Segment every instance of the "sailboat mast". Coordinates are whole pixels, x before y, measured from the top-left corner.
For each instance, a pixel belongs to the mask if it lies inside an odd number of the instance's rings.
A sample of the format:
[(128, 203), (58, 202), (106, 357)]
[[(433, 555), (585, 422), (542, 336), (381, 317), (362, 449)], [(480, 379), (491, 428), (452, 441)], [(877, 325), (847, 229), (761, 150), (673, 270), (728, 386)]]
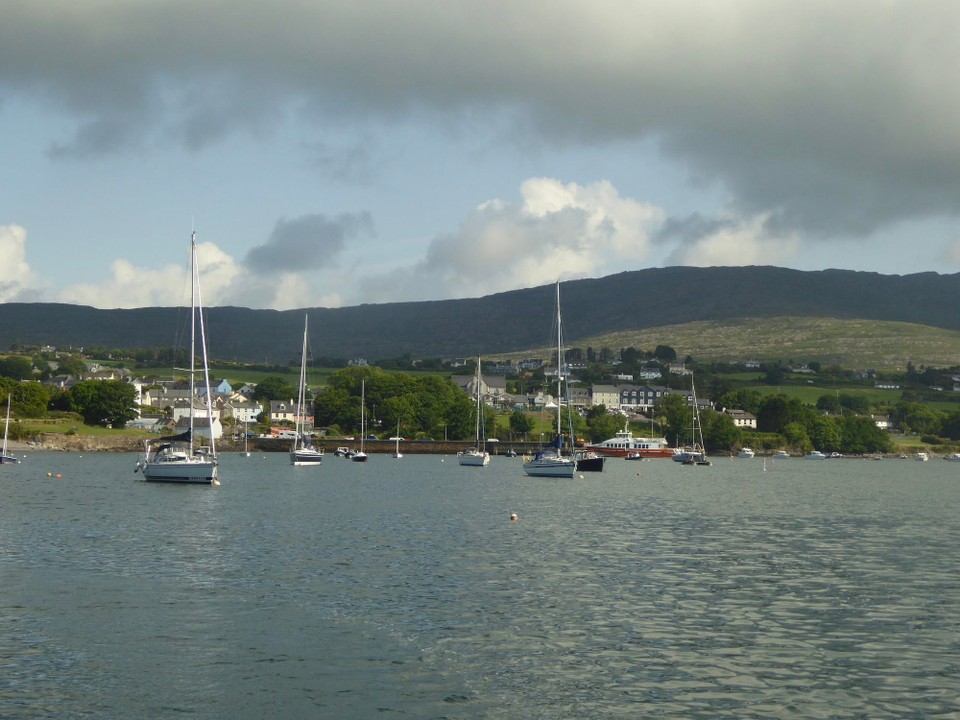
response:
[(305, 315), (303, 342), (297, 406), (297, 414), (295, 426), (295, 430), (296, 436), (294, 446), (295, 449), (300, 446), (301, 433), (303, 429), (303, 419), (302, 415), (305, 403), (306, 362), (307, 356), (308, 328), (308, 316)]
[(196, 387), (195, 374), (196, 328), (196, 294), (197, 286), (196, 249), (196, 230), (191, 233), (191, 322), (190, 345), (190, 362), (189, 425), (189, 455), (193, 457), (194, 443), (194, 435), (195, 391)]
[[(213, 418), (208, 359), (206, 350), (207, 346), (203, 316), (203, 306), (199, 280), (199, 270), (196, 255), (195, 230), (191, 240), (193, 256), (193, 282), (196, 294), (196, 315), (198, 319), (202, 358), (205, 393), (205, 405), (208, 424), (211, 456), (216, 457), (214, 433), (212, 422)], [(191, 451), (193, 430), (191, 425)], [(195, 343), (195, 338), (192, 338), (191, 343)], [(191, 379), (195, 373), (191, 371)], [(191, 407), (191, 418), (193, 413)], [(194, 357), (193, 352), (190, 357)]]
[(480, 358), (478, 355), (475, 382), (475, 410), (476, 414), (475, 423), (476, 446), (478, 451), (480, 450), (481, 404), (480, 387)]
[(560, 309), (560, 284), (558, 280), (556, 287), (556, 313), (557, 335), (557, 427), (558, 444), (563, 445), (559, 439), (562, 435), (561, 430), (561, 401), (563, 365), (561, 312)]
[(11, 395), (8, 391), (7, 404), (5, 426), (3, 440), (2, 452), (1, 454), (5, 455), (7, 448), (8, 434), (10, 414), (11, 406)]

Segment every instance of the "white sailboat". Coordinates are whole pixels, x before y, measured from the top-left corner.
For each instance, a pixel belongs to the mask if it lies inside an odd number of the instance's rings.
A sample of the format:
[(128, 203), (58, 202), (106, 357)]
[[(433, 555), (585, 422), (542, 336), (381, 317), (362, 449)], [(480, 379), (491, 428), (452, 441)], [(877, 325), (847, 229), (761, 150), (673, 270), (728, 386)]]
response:
[(306, 436), (304, 428), (304, 410), (306, 406), (306, 374), (308, 339), (308, 316), (305, 315), (298, 397), (296, 408), (295, 437), (293, 446), (290, 452), (290, 461), (293, 466), (319, 466), (322, 462), (324, 453), (322, 449), (315, 448)]
[(7, 454), (7, 445), (11, 406), (11, 396), (8, 392), (5, 426), (3, 440), (2, 451), (0, 451), (0, 464), (16, 464), (20, 462), (16, 457)]
[(699, 409), (693, 378), (691, 375), (692, 418), (691, 423), (691, 445), (673, 456), (673, 459), (686, 465), (699, 465), (708, 466), (713, 464), (706, 456), (705, 447), (703, 440)]
[(489, 464), (490, 456), (483, 448), (483, 431), (485, 425), (482, 421), (484, 413), (481, 390), (481, 371), (480, 358), (478, 357), (476, 370), (475, 387), (476, 404), (475, 408), (476, 416), (475, 422), (476, 428), (476, 442), (475, 447), (458, 453), (458, 461), (461, 466), (483, 467)]
[(361, 380), (361, 419), (360, 450), (352, 454), (350, 459), (355, 462), (366, 462), (368, 458), (367, 454), (364, 451), (365, 427), (365, 381)]
[(394, 459), (401, 459), (402, 455), (399, 450), (400, 434), (400, 422), (398, 418), (397, 425), (397, 429), (395, 437), (395, 451), (393, 455)]
[[(575, 460), (571, 457), (566, 457), (562, 455), (561, 399), (566, 397), (565, 363), (562, 332), (562, 322), (560, 308), (560, 286), (559, 281), (556, 286), (556, 312), (555, 317), (557, 340), (557, 401), (556, 405), (557, 417), (556, 436), (553, 449), (540, 451), (533, 456), (525, 456), (522, 463), (523, 469), (528, 476), (547, 477), (573, 477), (576, 465)], [(571, 427), (569, 435), (572, 441), (573, 435)]]
[[(156, 438), (146, 442), (144, 455), (138, 463), (135, 470), (141, 470), (146, 481), (190, 484), (206, 484), (219, 485), (218, 474), (218, 464), (213, 431), (213, 416), (204, 321), (197, 263), (196, 232), (191, 234), (191, 305), (190, 376), (190, 406), (188, 430), (178, 435)], [(195, 440), (195, 415), (193, 404), (196, 388), (196, 347), (198, 332), (201, 351), (207, 426), (210, 432), (210, 445), (202, 448)]]

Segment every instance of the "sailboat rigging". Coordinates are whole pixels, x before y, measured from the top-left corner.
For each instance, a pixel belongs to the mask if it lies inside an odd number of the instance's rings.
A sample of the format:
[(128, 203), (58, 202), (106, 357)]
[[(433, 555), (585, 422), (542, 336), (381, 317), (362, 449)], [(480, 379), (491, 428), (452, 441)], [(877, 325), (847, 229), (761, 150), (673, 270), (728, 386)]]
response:
[(569, 400), (567, 391), (566, 366), (564, 354), (560, 305), (560, 282), (556, 283), (556, 296), (555, 317), (557, 344), (557, 362), (556, 435), (553, 449), (543, 449), (531, 457), (525, 456), (522, 464), (524, 472), (529, 476), (550, 477), (573, 477), (576, 465), (574, 458), (562, 456), (563, 439), (562, 426), (562, 403), (566, 400), (570, 442), (573, 443), (572, 419), (569, 412)]
[(350, 459), (355, 462), (366, 462), (368, 458), (367, 454), (364, 451), (365, 427), (365, 381), (361, 380), (361, 432), (360, 449), (352, 455)]
[(478, 357), (474, 384), (475, 404), (475, 426), (476, 438), (474, 447), (458, 453), (458, 461), (461, 466), (483, 467), (489, 464), (490, 454), (483, 449), (482, 440), (485, 428), (483, 403), (481, 389), (481, 368), (480, 357)]
[(686, 465), (700, 465), (707, 466), (712, 465), (711, 461), (707, 458), (703, 438), (699, 409), (693, 377), (691, 375), (691, 398), (692, 402), (691, 425), (691, 442), (690, 446), (675, 454), (673, 459)]
[(5, 425), (3, 439), (2, 451), (0, 451), (0, 464), (16, 464), (20, 462), (16, 457), (7, 454), (8, 433), (11, 407), (11, 396), (8, 392), (7, 399), (7, 404)]
[(401, 459), (402, 455), (399, 448), (400, 436), (400, 421), (398, 418), (397, 425), (397, 429), (395, 437), (395, 451), (393, 455), (394, 459)]
[(306, 376), (308, 337), (308, 316), (305, 314), (298, 396), (296, 408), (295, 435), (293, 446), (290, 452), (290, 461), (293, 466), (319, 466), (322, 462), (324, 453), (322, 449), (315, 448), (306, 435), (304, 413), (307, 406), (306, 397)]
[[(218, 459), (215, 446), (213, 415), (205, 331), (197, 261), (196, 231), (191, 234), (191, 321), (188, 430), (177, 435), (162, 437), (146, 441), (144, 455), (137, 464), (135, 471), (141, 471), (146, 481), (192, 484), (206, 484), (219, 485), (218, 474)], [(194, 402), (196, 395), (196, 346), (199, 333), (201, 352), (206, 418), (210, 444), (205, 448), (195, 442), (195, 415)]]

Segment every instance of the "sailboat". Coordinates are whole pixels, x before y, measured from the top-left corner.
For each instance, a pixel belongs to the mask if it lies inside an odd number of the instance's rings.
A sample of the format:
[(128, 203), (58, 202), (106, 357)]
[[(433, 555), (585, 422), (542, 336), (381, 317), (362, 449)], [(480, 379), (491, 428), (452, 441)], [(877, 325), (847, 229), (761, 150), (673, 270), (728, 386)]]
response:
[(490, 454), (483, 449), (482, 440), (484, 426), (482, 421), (484, 414), (481, 390), (481, 371), (480, 358), (478, 357), (476, 370), (475, 387), (476, 405), (475, 409), (476, 415), (476, 442), (475, 447), (458, 453), (458, 461), (461, 466), (483, 467), (489, 464)]
[(365, 427), (365, 381), (361, 380), (361, 432), (360, 449), (351, 455), (351, 460), (355, 462), (366, 462), (368, 458), (367, 454), (364, 451)]
[(673, 456), (673, 460), (688, 465), (701, 465), (708, 466), (713, 463), (707, 459), (702, 434), (702, 426), (700, 420), (699, 405), (696, 397), (695, 384), (691, 375), (692, 418), (691, 423), (691, 445), (677, 453)]
[(16, 464), (20, 462), (17, 458), (7, 454), (7, 445), (11, 406), (11, 396), (8, 392), (7, 401), (6, 419), (3, 440), (2, 451), (0, 451), (0, 464)]
[[(557, 417), (556, 436), (553, 449), (540, 451), (534, 456), (525, 456), (522, 463), (523, 469), (528, 476), (549, 477), (573, 477), (576, 464), (574, 458), (562, 456), (561, 405), (561, 398), (565, 397), (564, 389), (566, 386), (564, 373), (566, 368), (564, 355), (560, 306), (560, 282), (556, 286), (556, 299), (555, 318), (557, 341), (557, 401), (556, 405)], [(572, 427), (572, 419), (570, 419), (571, 428), (569, 434), (572, 443), (573, 436)]]
[(394, 459), (401, 459), (402, 455), (399, 450), (400, 434), (400, 422), (398, 418), (397, 425), (397, 431), (395, 437), (395, 451), (393, 455)]
[[(197, 263), (196, 231), (191, 234), (191, 305), (190, 376), (190, 405), (188, 430), (180, 434), (146, 440), (144, 455), (137, 464), (135, 471), (142, 471), (145, 480), (155, 482), (219, 485), (218, 474), (218, 461), (213, 434), (213, 416), (204, 321)], [(210, 443), (208, 447), (200, 447), (199, 443), (195, 443), (195, 415), (193, 404), (196, 388), (196, 348), (198, 333), (201, 351), (207, 426), (210, 432)]]
[(290, 454), (291, 464), (295, 466), (319, 466), (323, 459), (324, 450), (315, 448), (306, 436), (304, 428), (304, 411), (306, 407), (306, 373), (308, 338), (308, 316), (305, 315), (298, 397), (296, 408), (295, 437)]

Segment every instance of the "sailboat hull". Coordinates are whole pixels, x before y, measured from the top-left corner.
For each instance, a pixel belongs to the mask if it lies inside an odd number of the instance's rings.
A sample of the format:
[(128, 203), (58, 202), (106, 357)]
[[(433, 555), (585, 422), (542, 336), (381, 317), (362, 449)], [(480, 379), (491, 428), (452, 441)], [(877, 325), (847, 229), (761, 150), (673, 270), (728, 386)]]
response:
[(307, 466), (320, 465), (323, 459), (324, 453), (315, 449), (305, 448), (291, 451), (290, 456), (291, 464), (295, 466)]
[(16, 458), (11, 456), (5, 455), (0, 455), (0, 464), (18, 464), (20, 461)]
[(207, 459), (202, 460), (179, 459), (166, 461), (148, 461), (142, 464), (142, 470), (145, 481), (156, 482), (190, 484), (211, 484), (217, 477), (218, 466), (216, 461)]
[(490, 458), (489, 453), (478, 451), (474, 449), (458, 453), (458, 461), (461, 466), (483, 467), (489, 464)]
[(575, 463), (572, 459), (556, 456), (538, 456), (523, 462), (523, 470), (527, 476), (540, 477), (572, 478), (575, 470)]

